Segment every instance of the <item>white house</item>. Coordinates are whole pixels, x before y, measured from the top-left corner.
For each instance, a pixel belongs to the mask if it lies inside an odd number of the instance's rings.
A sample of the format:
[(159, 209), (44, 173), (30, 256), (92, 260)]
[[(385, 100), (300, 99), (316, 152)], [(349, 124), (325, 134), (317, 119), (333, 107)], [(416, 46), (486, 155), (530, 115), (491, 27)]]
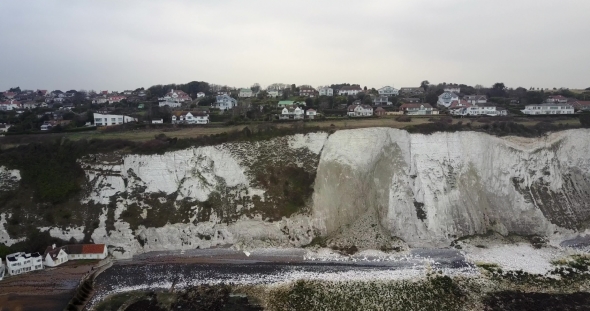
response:
[(152, 120), (151, 123), (152, 124), (161, 124), (165, 123), (163, 121), (163, 119), (154, 119), (156, 120)]
[(483, 104), (487, 103), (487, 96), (485, 95), (465, 95), (463, 99), (469, 103), (473, 105), (478, 104)]
[(395, 96), (399, 95), (399, 90), (393, 87), (389, 86), (385, 86), (379, 89), (378, 90), (379, 95), (386, 96)]
[(354, 104), (349, 106), (348, 107), (348, 113), (347, 113), (349, 117), (364, 117), (373, 116), (373, 109), (371, 106), (367, 105), (358, 104)]
[(199, 92), (195, 95), (197, 95), (197, 98), (201, 98), (205, 97), (206, 94), (203, 92)]
[(43, 131), (47, 131), (52, 129), (53, 125), (53, 124), (50, 123), (52, 122), (46, 121), (40, 126), (40, 130)]
[(11, 126), (12, 125), (2, 123), (1, 125), (0, 123), (0, 133), (3, 133), (8, 132), (8, 131)]
[(309, 119), (315, 119), (315, 118), (317, 115), (317, 111), (313, 109), (312, 110), (311, 108), (307, 110), (305, 114), (306, 114), (306, 118)]
[(131, 122), (137, 122), (137, 120), (138, 119), (127, 116), (122, 115), (118, 115), (104, 114), (94, 113), (94, 120), (95, 126), (107, 126), (118, 125)]
[(164, 97), (166, 98), (160, 98), (159, 105), (159, 107), (163, 107), (167, 106), (173, 108), (181, 107), (182, 103), (179, 99), (168, 97)]
[(172, 123), (175, 124), (208, 124), (209, 122), (209, 116), (207, 112), (177, 112), (172, 115)]
[(400, 106), (400, 111), (403, 111), (405, 114), (410, 115), (435, 115), (439, 114), (438, 110), (432, 107), (430, 104), (426, 103), (411, 103), (409, 104), (404, 104)]
[(380, 96), (376, 96), (373, 100), (374, 105), (392, 105), (393, 103), (388, 100), (388, 96), (384, 95), (378, 95)]
[(358, 85), (354, 85), (350, 86), (344, 86), (340, 89), (338, 90), (338, 94), (341, 95), (346, 95), (346, 96), (350, 95), (354, 96), (363, 91)]
[(300, 120), (304, 119), (304, 110), (298, 107), (283, 107), (281, 115), (279, 115), (279, 120)]
[(102, 97), (98, 97), (94, 99), (93, 99), (92, 103), (95, 104), (104, 104), (110, 101), (106, 98)]
[(267, 92), (268, 96), (274, 98), (278, 97), (279, 95), (280, 97), (280, 94), (278, 90), (270, 90), (268, 91)]
[(98, 259), (99, 260), (105, 259), (108, 255), (107, 248), (105, 244), (74, 244), (70, 245), (67, 245), (60, 247), (65, 251), (67, 255), (68, 260)]
[(491, 104), (478, 104), (472, 105), (470, 103), (468, 107), (462, 107), (451, 110), (451, 114), (455, 115), (466, 116), (503, 116), (507, 115), (507, 110), (500, 108), (495, 105)]
[(569, 100), (565, 97), (561, 95), (558, 95), (554, 96), (549, 96), (547, 100), (545, 101), (548, 103), (567, 103), (568, 101)]
[(28, 102), (24, 102), (26, 103), (22, 104), (22, 108), (25, 109), (32, 109), (36, 108), (39, 104), (38, 104), (35, 102), (30, 101)]
[(253, 92), (252, 90), (247, 88), (242, 88), (244, 89), (240, 89), (239, 92), (238, 97), (242, 98), (246, 98), (253, 97)]
[(329, 87), (321, 87), (317, 90), (319, 91), (319, 96), (333, 96), (333, 89)]
[(44, 259), (44, 263), (46, 267), (54, 267), (62, 264), (68, 261), (68, 255), (62, 247), (60, 247), (56, 248), (54, 243), (53, 245), (47, 248), (43, 257)]
[(6, 263), (9, 276), (10, 275), (16, 275), (33, 271), (43, 269), (42, 257), (39, 253), (35, 253), (31, 254), (22, 252), (18, 252), (6, 256)]
[(449, 107), (453, 101), (459, 101), (459, 97), (457, 94), (450, 92), (443, 92), (438, 98), (437, 105), (447, 107)]
[(187, 94), (181, 90), (176, 90), (172, 89), (163, 97), (157, 99), (161, 102), (169, 100), (174, 101), (182, 102), (186, 101), (190, 101), (193, 99)]
[(228, 110), (233, 108), (238, 105), (237, 104), (237, 100), (229, 96), (230, 95), (219, 95), (216, 97), (216, 101), (212, 106), (221, 110)]
[(568, 104), (546, 103), (538, 104), (526, 105), (524, 110), (522, 110), (523, 113), (529, 115), (544, 115), (567, 114), (574, 114), (574, 108), (572, 105)]
[(456, 93), (460, 93), (461, 90), (459, 86), (448, 86), (443, 89), (444, 92)]

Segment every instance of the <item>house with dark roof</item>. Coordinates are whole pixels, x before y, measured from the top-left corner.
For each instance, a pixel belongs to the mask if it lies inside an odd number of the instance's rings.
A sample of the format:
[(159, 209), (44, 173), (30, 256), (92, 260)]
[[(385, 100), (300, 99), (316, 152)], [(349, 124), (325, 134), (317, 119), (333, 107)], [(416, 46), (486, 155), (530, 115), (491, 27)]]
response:
[(346, 95), (346, 96), (350, 95), (354, 96), (363, 91), (359, 85), (353, 85), (349, 86), (344, 86), (338, 90), (338, 95)]
[(74, 244), (68, 245), (63, 246), (68, 256), (68, 260), (87, 259), (104, 259), (108, 256), (107, 248), (105, 244)]
[(304, 110), (299, 107), (295, 106), (290, 106), (292, 107), (285, 107), (283, 108), (279, 117), (280, 120), (300, 120), (304, 119)]
[(487, 96), (485, 95), (465, 95), (463, 99), (473, 105), (478, 104), (483, 104), (487, 103)]
[(386, 115), (386, 110), (381, 107), (379, 107), (374, 110), (374, 115), (377, 116), (382, 116)]
[(424, 93), (424, 89), (421, 87), (403, 87), (401, 88), (400, 89), (400, 93), (404, 95), (417, 95), (422, 94)]
[(402, 97), (401, 102), (406, 103), (420, 103), (420, 98), (403, 98)]
[(209, 124), (209, 113), (206, 111), (199, 111), (187, 112), (175, 111), (172, 116), (172, 124)]
[(392, 101), (391, 103), (388, 99), (388, 96), (384, 95), (378, 95), (373, 98), (373, 104), (376, 105), (392, 105)]
[(50, 267), (54, 267), (62, 264), (68, 261), (68, 255), (62, 247), (57, 248), (56, 249), (55, 244), (51, 245), (53, 246), (48, 246), (45, 252), (43, 257), (44, 259), (45, 266)]
[(299, 95), (302, 96), (310, 97), (314, 97), (317, 95), (317, 91), (314, 88), (306, 86), (301, 86), (303, 87), (300, 87)]
[(561, 95), (557, 95), (555, 96), (549, 96), (546, 101), (548, 103), (567, 103), (568, 101), (569, 100), (565, 97)]
[(350, 117), (368, 117), (373, 116), (373, 109), (370, 105), (366, 105), (360, 104), (360, 101), (356, 101), (354, 102), (358, 104), (355, 104), (348, 106), (347, 111), (348, 111), (347, 115)]
[(430, 104), (426, 103), (412, 103), (410, 104), (404, 104), (400, 106), (400, 111), (404, 111), (404, 114), (411, 115), (436, 115), (439, 113), (437, 109), (432, 107)]

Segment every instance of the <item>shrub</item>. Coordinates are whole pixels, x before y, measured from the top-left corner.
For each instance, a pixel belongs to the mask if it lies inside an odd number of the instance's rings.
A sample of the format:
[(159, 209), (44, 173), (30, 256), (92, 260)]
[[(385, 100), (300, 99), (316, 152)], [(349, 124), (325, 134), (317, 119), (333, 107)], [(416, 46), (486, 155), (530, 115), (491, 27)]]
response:
[(401, 122), (411, 122), (411, 120), (412, 120), (410, 116), (405, 116), (405, 115), (403, 116), (399, 116), (395, 118), (396, 121)]

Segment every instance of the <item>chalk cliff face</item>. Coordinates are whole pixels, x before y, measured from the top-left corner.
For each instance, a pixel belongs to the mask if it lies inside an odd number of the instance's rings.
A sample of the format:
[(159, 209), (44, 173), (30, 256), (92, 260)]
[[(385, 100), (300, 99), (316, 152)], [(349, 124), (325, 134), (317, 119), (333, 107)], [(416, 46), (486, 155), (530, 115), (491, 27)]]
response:
[[(243, 247), (303, 246), (321, 234), (332, 246), (391, 249), (401, 245), (413, 247), (441, 247), (460, 237), (494, 231), (504, 234), (555, 236), (569, 235), (586, 230), (590, 216), (590, 130), (565, 131), (534, 139), (512, 137), (500, 138), (473, 132), (441, 133), (424, 135), (386, 128), (370, 128), (284, 137), (265, 141), (232, 143), (215, 146), (194, 148), (157, 155), (93, 155), (80, 160), (88, 179), (87, 191), (81, 203), (101, 210), (91, 235), (93, 242), (109, 244), (115, 255), (126, 256), (145, 251), (202, 248), (224, 245)], [(51, 235), (64, 239), (84, 237), (84, 229), (73, 224), (71, 228), (45, 228)], [(18, 171), (0, 170), (0, 181), (18, 180)], [(0, 234), (5, 241), (12, 241), (2, 229), (7, 215), (3, 215), (0, 221)]]
[[(412, 246), (448, 246), (450, 241), (462, 236), (486, 233), (489, 229), (504, 234), (540, 235), (549, 236), (557, 232), (566, 232), (585, 229), (590, 215), (590, 132), (583, 130), (561, 132), (539, 139), (499, 138), (473, 132), (441, 133), (430, 135), (413, 135), (401, 130), (374, 128), (369, 129), (335, 132), (327, 141), (322, 153), (317, 173), (313, 204), (313, 218), (320, 224), (323, 234), (341, 233), (340, 228), (365, 220), (358, 216), (369, 213), (377, 216), (378, 223), (387, 233), (400, 238)], [(364, 224), (360, 227), (368, 228), (376, 224)]]

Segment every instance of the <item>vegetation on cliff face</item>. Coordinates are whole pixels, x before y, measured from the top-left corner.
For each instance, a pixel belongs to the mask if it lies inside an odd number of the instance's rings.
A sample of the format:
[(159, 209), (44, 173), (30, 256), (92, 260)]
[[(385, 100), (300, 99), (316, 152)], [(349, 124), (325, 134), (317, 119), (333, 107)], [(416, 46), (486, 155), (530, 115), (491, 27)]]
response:
[[(40, 232), (38, 228), (57, 228), (84, 227), (84, 241), (89, 242), (93, 232), (99, 225), (99, 217), (106, 207), (106, 230), (114, 230), (116, 206), (126, 205), (119, 218), (135, 230), (141, 226), (158, 228), (167, 224), (209, 221), (213, 213), (224, 223), (231, 223), (244, 215), (249, 217), (259, 215), (268, 220), (278, 220), (304, 210), (311, 196), (319, 155), (303, 150), (290, 150), (286, 134), (291, 134), (296, 130), (261, 127), (256, 133), (249, 130), (184, 140), (173, 139), (160, 135), (152, 141), (144, 143), (116, 140), (88, 140), (71, 141), (64, 139), (23, 145), (0, 152), (0, 166), (19, 170), (22, 177), (16, 188), (0, 189), (0, 214), (4, 214), (7, 219), (5, 228), (12, 238), (25, 237), (27, 242), (18, 243), (4, 251), (43, 251), (50, 241), (62, 244), (70, 242), (50, 238), (48, 231)], [(144, 193), (144, 189), (132, 189), (111, 197), (111, 202), (105, 206), (93, 202), (81, 203), (92, 187), (86, 177), (80, 162), (81, 158), (98, 154), (119, 158), (128, 154), (151, 154), (197, 146), (205, 146), (228, 141), (235, 141), (225, 146), (231, 147), (236, 158), (244, 158), (246, 154), (256, 154), (242, 163), (248, 170), (247, 174), (251, 184), (266, 192), (264, 197), (250, 194), (244, 186), (228, 187), (222, 181), (205, 202), (200, 202), (190, 198), (178, 200), (178, 193)], [(296, 129), (300, 132), (313, 132), (312, 128)], [(35, 239), (42, 243), (36, 243), (30, 240)]]

